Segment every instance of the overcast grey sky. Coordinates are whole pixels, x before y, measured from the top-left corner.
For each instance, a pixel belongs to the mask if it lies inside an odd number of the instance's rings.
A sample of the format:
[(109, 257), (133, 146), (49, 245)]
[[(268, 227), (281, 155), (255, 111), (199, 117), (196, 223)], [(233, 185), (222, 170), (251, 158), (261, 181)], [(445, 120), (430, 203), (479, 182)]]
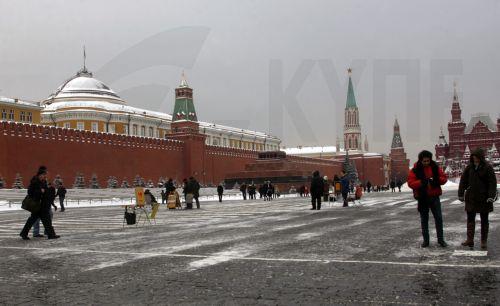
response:
[(181, 71), (185, 70), (189, 84), (195, 89), (195, 104), (201, 120), (278, 134), (285, 146), (308, 145), (334, 145), (337, 134), (341, 136), (347, 84), (346, 68), (351, 66), (363, 133), (368, 135), (371, 150), (387, 153), (390, 147), (394, 117), (399, 117), (403, 140), (412, 161), (420, 148), (433, 149), (441, 126), (445, 127), (450, 115), (453, 80), (457, 81), (465, 122), (473, 112), (489, 112), (495, 122), (500, 110), (498, 100), (500, 96), (500, 1), (284, 1), (273, 0), (261, 1), (189, 1), (12, 1), (0, 0), (0, 95), (35, 100), (44, 99), (66, 79), (72, 76), (82, 66), (82, 44), (87, 46), (87, 66), (96, 76), (125, 98), (130, 105), (171, 113), (173, 106), (173, 89), (179, 82)]

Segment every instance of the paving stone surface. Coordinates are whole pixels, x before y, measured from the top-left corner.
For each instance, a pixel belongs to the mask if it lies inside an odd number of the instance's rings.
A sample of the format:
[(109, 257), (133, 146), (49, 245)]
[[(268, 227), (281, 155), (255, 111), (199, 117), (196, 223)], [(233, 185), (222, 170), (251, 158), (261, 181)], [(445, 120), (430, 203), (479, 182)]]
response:
[[(259, 200), (202, 203), (202, 209), (170, 211), (161, 206), (155, 225), (123, 226), (123, 209), (119, 207), (72, 208), (54, 215), (54, 225), (61, 238), (55, 241), (37, 238), (24, 242), (18, 235), (28, 215), (23, 211), (0, 212), (0, 305), (28, 304), (33, 305), (136, 305), (140, 304), (185, 305), (285, 305), (362, 304), (401, 305), (500, 305), (499, 213), (490, 214), (490, 244), (487, 252), (462, 248), (459, 243), (465, 238), (465, 215), (462, 204), (456, 201), (456, 191), (447, 191), (442, 197), (445, 233), (449, 248), (437, 247), (431, 216), (431, 247), (420, 249), (420, 226), (416, 203), (410, 193), (383, 193), (366, 195), (360, 204), (345, 208), (337, 204), (323, 204), (321, 211), (310, 211), (309, 198), (287, 198), (266, 202)], [(479, 225), (475, 242), (479, 246)]]

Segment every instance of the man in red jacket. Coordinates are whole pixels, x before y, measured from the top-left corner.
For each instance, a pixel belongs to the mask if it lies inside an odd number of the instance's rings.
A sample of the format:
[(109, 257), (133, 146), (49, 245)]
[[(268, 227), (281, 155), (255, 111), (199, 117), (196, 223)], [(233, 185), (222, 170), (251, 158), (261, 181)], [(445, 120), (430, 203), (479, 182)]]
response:
[(418, 210), (420, 214), (423, 239), (422, 247), (429, 247), (429, 231), (428, 227), (429, 213), (431, 209), (435, 222), (438, 244), (442, 247), (448, 246), (444, 239), (443, 228), (443, 221), (441, 209), (440, 196), (442, 193), (441, 185), (445, 185), (447, 178), (442, 170), (432, 158), (432, 153), (425, 150), (418, 154), (418, 161), (408, 175), (408, 186), (413, 189), (414, 195), (418, 202)]

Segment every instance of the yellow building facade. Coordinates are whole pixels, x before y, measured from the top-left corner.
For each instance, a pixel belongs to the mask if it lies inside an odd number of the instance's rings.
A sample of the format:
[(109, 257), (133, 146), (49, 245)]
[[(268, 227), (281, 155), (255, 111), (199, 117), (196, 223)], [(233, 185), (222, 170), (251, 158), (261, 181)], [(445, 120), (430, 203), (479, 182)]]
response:
[(29, 123), (40, 124), (41, 120), (41, 110), (44, 109), (37, 104), (38, 103), (32, 102), (22, 101), (22, 100), (3, 97), (0, 97), (0, 120), (5, 121), (11, 121), (25, 123)]

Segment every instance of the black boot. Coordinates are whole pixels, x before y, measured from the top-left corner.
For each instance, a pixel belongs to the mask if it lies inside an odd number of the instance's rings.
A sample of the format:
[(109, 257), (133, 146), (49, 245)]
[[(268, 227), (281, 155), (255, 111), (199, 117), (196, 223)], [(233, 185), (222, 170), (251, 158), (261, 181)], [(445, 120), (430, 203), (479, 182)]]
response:
[(482, 225), (481, 228), (481, 248), (482, 250), (486, 250), (487, 248), (487, 242), (489, 229), (489, 225)]
[(475, 226), (475, 222), (467, 222), (467, 239), (460, 245), (465, 246), (472, 248), (474, 247), (474, 238)]

